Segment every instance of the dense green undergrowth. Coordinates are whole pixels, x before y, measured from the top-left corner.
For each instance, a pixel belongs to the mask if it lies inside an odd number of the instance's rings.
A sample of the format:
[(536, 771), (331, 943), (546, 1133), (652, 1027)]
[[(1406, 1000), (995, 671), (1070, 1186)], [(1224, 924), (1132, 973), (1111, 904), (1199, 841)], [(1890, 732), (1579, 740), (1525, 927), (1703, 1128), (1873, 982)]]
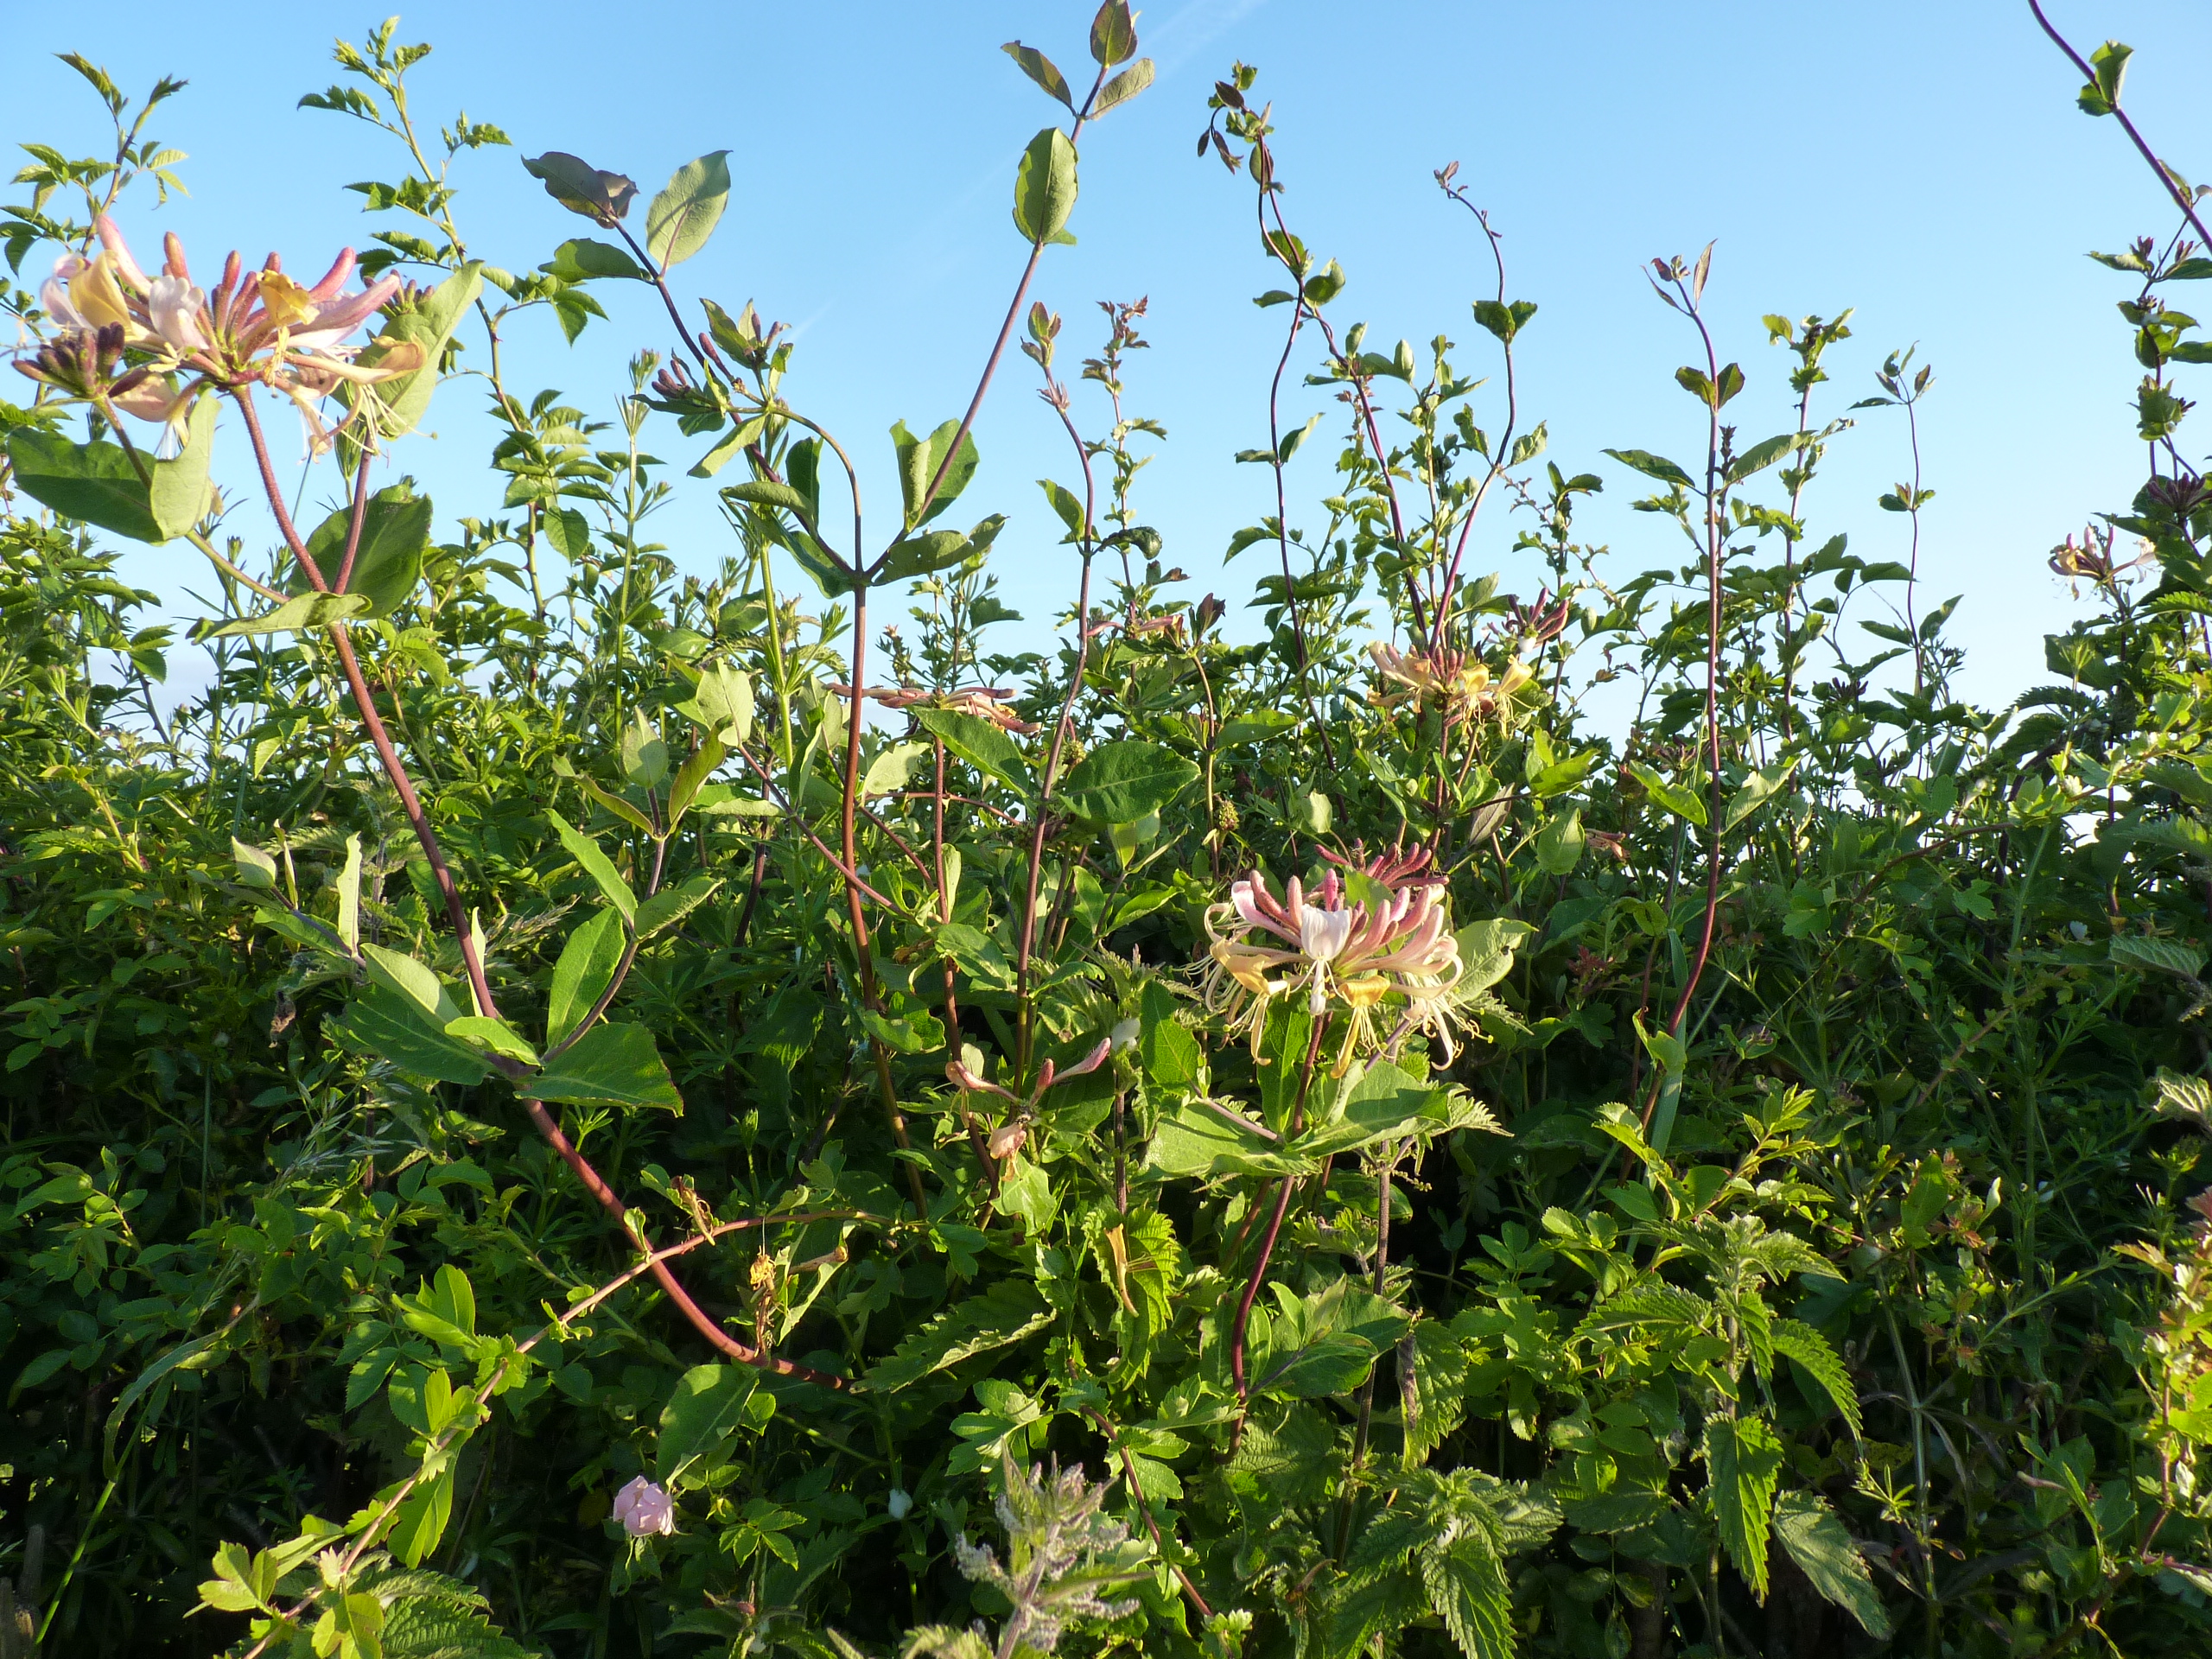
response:
[[(814, 425), (791, 346), (753, 312), (688, 292), (683, 266), (734, 205), (725, 154), (690, 162), (658, 194), (559, 152), (523, 163), (591, 232), (503, 270), (465, 242), (447, 166), (506, 143), (489, 124), (421, 125), (391, 26), (338, 52), (343, 79), (308, 104), (391, 134), (376, 247), (317, 285), (153, 244), (174, 153), (89, 62), (118, 130), (105, 161), (36, 147), (0, 237), (25, 286), (0, 536), (0, 1653), (429, 1655), (1532, 1655), (2200, 1654), (2212, 1639), (2212, 1508), (2196, 1484), (2212, 1427), (2212, 1206), (2203, 1197), (2212, 772), (2206, 715), (2212, 496), (2189, 461), (2175, 366), (2212, 358), (2177, 304), (2212, 263), (2186, 184), (2171, 233), (2107, 256), (2141, 368), (2142, 490), (2050, 556), (2087, 619), (2046, 643), (2049, 683), (2002, 710), (1961, 701), (1948, 615), (1917, 584), (1921, 477), (1885, 496), (1897, 534), (1869, 550), (1820, 528), (1823, 462), (1847, 441), (1916, 456), (1925, 366), (1860, 356), (1846, 318), (1771, 316), (1748, 378), (1706, 303), (1709, 257), (1649, 270), (1688, 359), (1681, 426), (1578, 472), (1549, 456), (1512, 353), (1538, 317), (1499, 263), (1470, 346), (1386, 345), (1344, 313), (1344, 272), (1299, 240), (1262, 88), (1242, 65), (1215, 89), (1202, 148), (1253, 240), (1287, 366), (1255, 379), (1281, 512), (1234, 537), (1256, 628), (1175, 570), (1174, 530), (1146, 518), (1142, 302), (1064, 321), (1043, 302), (1096, 120), (1150, 82), (1122, 0), (1107, 0), (1077, 83), (1027, 46), (1007, 49), (1064, 113), (1027, 149), (1014, 193), (1020, 286), (975, 397), (1038, 387), (1069, 448), (1043, 493), (969, 505), (974, 411), (863, 450)], [(594, 410), (520, 380), (625, 295), (656, 308), (628, 396)], [(425, 500), (398, 471), (432, 394), (486, 404), (498, 435), (473, 499)], [(1068, 610), (1024, 634), (993, 587), (990, 545), (1013, 514), (1063, 529)], [(1599, 489), (1646, 491), (1648, 558), (1586, 545), (1574, 513)], [(208, 588), (208, 683), (175, 707), (161, 688), (188, 582)], [(711, 493), (728, 525), (719, 546), (657, 546), (652, 516), (680, 490)], [(1480, 513), (1512, 525), (1531, 598), (1465, 563)], [(270, 461), (289, 400), (320, 457), (303, 491)], [(1438, 208), (1487, 260), (1492, 226), (1446, 168)], [(259, 459), (265, 501), (210, 489), (215, 448)], [(2090, 114), (2118, 113), (2124, 48), (2081, 64)], [(116, 578), (129, 539), (179, 560), (158, 596)], [(1300, 444), (1335, 452), (1325, 494), (1282, 484)], [(1621, 730), (1582, 712), (1599, 684), (1636, 691)]]

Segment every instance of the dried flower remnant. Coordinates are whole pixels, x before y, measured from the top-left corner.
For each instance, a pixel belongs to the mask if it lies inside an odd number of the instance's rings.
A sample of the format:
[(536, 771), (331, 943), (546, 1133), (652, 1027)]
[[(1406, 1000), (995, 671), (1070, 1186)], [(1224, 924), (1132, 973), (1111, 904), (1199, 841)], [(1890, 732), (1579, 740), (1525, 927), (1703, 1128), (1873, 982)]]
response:
[(1001, 1085), (987, 1081), (963, 1058), (948, 1062), (945, 1074), (955, 1086), (967, 1092), (995, 1094), (1014, 1103), (1016, 1109), (989, 1135), (986, 1147), (993, 1160), (1007, 1159), (1022, 1147), (1042, 1097), (1054, 1084), (1090, 1073), (1103, 1065), (1114, 1049), (1114, 1039), (1110, 1037), (1099, 1042), (1079, 1063), (1061, 1071), (1049, 1058), (1043, 1064), (1026, 1099)]
[(1374, 902), (1352, 897), (1345, 877), (1332, 868), (1309, 895), (1299, 877), (1289, 878), (1281, 901), (1274, 897), (1264, 873), (1257, 870), (1232, 884), (1229, 901), (1210, 906), (1205, 919), (1211, 942), (1205, 992), (1207, 1012), (1225, 1018), (1231, 1032), (1247, 1033), (1256, 1059), (1268, 1009), (1277, 995), (1304, 993), (1309, 1013), (1318, 1017), (1337, 1002), (1353, 1014), (1338, 1066), (1341, 1071), (1357, 1049), (1374, 1044), (1373, 1011), (1389, 995), (1399, 995), (1408, 1004), (1408, 1027), (1426, 1030), (1452, 1053), (1447, 996), (1463, 970), (1440, 880), (1423, 874), (1430, 855), (1419, 850), (1377, 856), (1350, 868), (1363, 885), (1385, 890)]
[[(1021, 720), (1008, 705), (1016, 694), (1003, 688), (976, 686), (940, 692), (912, 687), (868, 688), (863, 694), (868, 699), (900, 711), (923, 706), (971, 715), (1014, 734), (1029, 735), (1041, 729), (1037, 724)], [(849, 696), (849, 686), (834, 685), (828, 689), (839, 696)]]

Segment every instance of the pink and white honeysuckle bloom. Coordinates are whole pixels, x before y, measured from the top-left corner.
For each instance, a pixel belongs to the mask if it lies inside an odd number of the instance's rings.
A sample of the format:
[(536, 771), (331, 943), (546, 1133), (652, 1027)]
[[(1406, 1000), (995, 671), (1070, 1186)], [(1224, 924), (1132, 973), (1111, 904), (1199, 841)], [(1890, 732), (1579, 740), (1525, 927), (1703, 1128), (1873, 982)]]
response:
[[(260, 270), (247, 271), (233, 251), (212, 293), (193, 283), (181, 243), (173, 232), (165, 238), (162, 269), (149, 277), (113, 221), (103, 214), (95, 224), (102, 251), (89, 259), (74, 253), (62, 255), (41, 291), (41, 305), (62, 328), (73, 334), (118, 327), (141, 375), (130, 397), (115, 400), (128, 413), (177, 427), (194, 398), (206, 388), (233, 392), (259, 384), (289, 398), (300, 410), (313, 451), (327, 448), (332, 436), (315, 404), (345, 384), (367, 386), (410, 372), (425, 360), (420, 346), (387, 339), (371, 365), (355, 361), (363, 346), (347, 340), (402, 290), (399, 278), (389, 275), (352, 294), (344, 290), (356, 264), (352, 249), (343, 250), (325, 275), (310, 288), (288, 276), (273, 253)], [(33, 378), (49, 379), (35, 360), (16, 365)], [(365, 397), (346, 418), (350, 422), (371, 406)]]
[(632, 1538), (671, 1534), (675, 1529), (672, 1500), (667, 1491), (640, 1475), (621, 1488), (613, 1503), (612, 1514)]
[(1268, 1009), (1277, 996), (1303, 993), (1310, 1014), (1317, 1019), (1338, 1004), (1351, 1014), (1338, 1067), (1342, 1071), (1357, 1047), (1373, 1042), (1373, 1011), (1390, 994), (1405, 999), (1408, 1027), (1427, 1030), (1451, 1052), (1447, 995), (1463, 970), (1440, 880), (1421, 877), (1428, 855), (1420, 851), (1376, 857), (1350, 868), (1387, 890), (1386, 899), (1352, 899), (1343, 876), (1332, 868), (1310, 893), (1294, 875), (1277, 900), (1260, 870), (1232, 883), (1230, 900), (1209, 907), (1205, 919), (1211, 943), (1205, 993), (1207, 1011), (1227, 1020), (1231, 1031), (1247, 1033), (1257, 1059)]

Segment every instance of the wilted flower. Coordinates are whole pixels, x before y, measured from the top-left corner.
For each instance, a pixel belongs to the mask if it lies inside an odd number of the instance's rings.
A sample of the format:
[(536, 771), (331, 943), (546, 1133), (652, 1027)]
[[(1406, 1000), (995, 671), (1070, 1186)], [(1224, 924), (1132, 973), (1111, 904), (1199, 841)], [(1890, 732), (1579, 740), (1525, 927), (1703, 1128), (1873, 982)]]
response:
[(1294, 875), (1277, 901), (1259, 870), (1232, 884), (1230, 901), (1209, 907), (1205, 919), (1211, 943), (1205, 992), (1208, 1012), (1227, 1017), (1231, 1031), (1247, 1031), (1256, 1059), (1268, 1007), (1277, 995), (1303, 992), (1310, 1014), (1318, 1017), (1337, 1002), (1352, 1014), (1338, 1067), (1347, 1065), (1357, 1044), (1371, 1038), (1373, 1009), (1394, 992), (1407, 1001), (1408, 1025), (1431, 1032), (1450, 1053), (1447, 995), (1463, 970), (1439, 879), (1420, 879), (1429, 855), (1421, 849), (1373, 858), (1352, 868), (1354, 874), (1386, 890), (1375, 902), (1350, 898), (1344, 878), (1332, 869), (1310, 895)]
[(990, 1134), (986, 1146), (989, 1154), (995, 1160), (1009, 1157), (1023, 1145), (1037, 1108), (1044, 1095), (1054, 1084), (1090, 1073), (1103, 1065), (1114, 1048), (1112, 1038), (1101, 1040), (1078, 1064), (1061, 1071), (1049, 1058), (1042, 1064), (1027, 1099), (1000, 1085), (987, 1081), (963, 1059), (950, 1061), (945, 1068), (949, 1081), (964, 1091), (994, 1094), (1016, 1104), (1018, 1110)]
[[(869, 688), (862, 695), (891, 709), (906, 709), (922, 705), (969, 715), (1014, 734), (1029, 735), (1040, 729), (1037, 724), (1021, 720), (1007, 705), (1016, 694), (1002, 688), (977, 686), (942, 692), (912, 687)], [(829, 688), (838, 696), (850, 696), (850, 687), (840, 685)]]
[(672, 1502), (667, 1491), (640, 1475), (624, 1486), (613, 1500), (612, 1514), (632, 1538), (669, 1534), (675, 1530)]
[[(327, 448), (331, 439), (313, 403), (344, 384), (368, 385), (412, 372), (425, 361), (420, 345), (383, 339), (371, 365), (355, 360), (361, 348), (344, 342), (400, 291), (400, 280), (389, 275), (357, 293), (343, 292), (355, 265), (352, 249), (344, 250), (319, 283), (306, 288), (283, 272), (274, 254), (259, 270), (245, 271), (234, 251), (212, 295), (192, 283), (181, 241), (172, 233), (164, 239), (164, 268), (151, 278), (141, 269), (118, 227), (104, 214), (95, 223), (103, 251), (91, 258), (65, 253), (41, 289), (41, 305), (66, 332), (32, 359), (16, 362), (19, 371), (73, 395), (108, 400), (131, 415), (181, 429), (193, 401), (207, 388), (228, 392), (259, 383), (290, 398), (301, 410), (313, 449)], [(130, 374), (108, 386), (88, 386), (68, 372), (70, 355), (81, 361), (93, 340), (138, 355)]]
[(1419, 652), (1401, 652), (1385, 642), (1376, 641), (1369, 647), (1381, 677), (1401, 689), (1375, 692), (1375, 701), (1386, 705), (1409, 692), (1418, 700), (1436, 702), (1448, 718), (1487, 718), (1509, 710), (1514, 696), (1534, 678), (1530, 669), (1516, 658), (1510, 663), (1502, 675), (1494, 677), (1489, 664), (1475, 653), (1438, 647)]

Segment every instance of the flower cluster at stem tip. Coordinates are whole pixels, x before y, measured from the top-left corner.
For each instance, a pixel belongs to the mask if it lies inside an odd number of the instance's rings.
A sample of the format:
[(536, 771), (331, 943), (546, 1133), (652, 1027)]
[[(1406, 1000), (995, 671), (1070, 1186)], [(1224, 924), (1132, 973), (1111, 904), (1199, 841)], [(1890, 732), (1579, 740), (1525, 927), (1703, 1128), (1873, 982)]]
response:
[[(1247, 1033), (1257, 1059), (1268, 1009), (1276, 997), (1302, 992), (1315, 1019), (1339, 1005), (1351, 1014), (1337, 1068), (1341, 1072), (1363, 1047), (1389, 1047), (1415, 1028), (1433, 1036), (1451, 1057), (1450, 995), (1463, 970), (1441, 879), (1427, 870), (1427, 849), (1383, 855), (1354, 864), (1323, 849), (1325, 859), (1347, 868), (1353, 880), (1332, 868), (1311, 893), (1293, 875), (1277, 900), (1263, 872), (1256, 870), (1232, 884), (1230, 900), (1209, 907), (1205, 920), (1211, 940), (1205, 990), (1207, 1012), (1225, 1018), (1232, 1033)], [(1406, 1002), (1405, 1017), (1389, 1039), (1378, 1041), (1373, 1020), (1375, 1009), (1394, 993)]]
[[(97, 255), (62, 254), (40, 290), (41, 307), (62, 332), (16, 365), (20, 372), (60, 391), (181, 433), (194, 402), (205, 391), (233, 391), (258, 384), (289, 397), (301, 411), (311, 452), (327, 450), (333, 438), (315, 404), (343, 385), (365, 387), (414, 372), (426, 360), (421, 345), (381, 336), (363, 347), (346, 340), (402, 293), (401, 279), (389, 275), (350, 295), (343, 290), (356, 265), (353, 249), (343, 249), (325, 275), (310, 288), (285, 274), (273, 252), (257, 270), (245, 270), (239, 253), (232, 251), (212, 293), (193, 283), (181, 242), (173, 232), (164, 238), (162, 269), (150, 276), (141, 268), (114, 221), (102, 214), (94, 226), (102, 247)], [(373, 405), (368, 398), (357, 398), (340, 428)]]

